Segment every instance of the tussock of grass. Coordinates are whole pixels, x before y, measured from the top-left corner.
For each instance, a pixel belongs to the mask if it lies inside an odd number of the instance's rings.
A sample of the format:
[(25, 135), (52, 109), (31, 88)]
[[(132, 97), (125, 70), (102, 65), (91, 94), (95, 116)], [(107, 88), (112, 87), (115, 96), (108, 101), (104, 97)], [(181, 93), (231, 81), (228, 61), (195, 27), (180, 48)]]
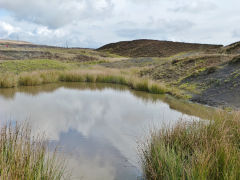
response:
[(60, 73), (59, 80), (63, 82), (85, 82), (85, 77), (83, 77), (83, 74), (79, 71), (67, 71), (69, 72), (64, 72)]
[(157, 84), (152, 84), (149, 89), (150, 93), (157, 94), (164, 94), (165, 93), (164, 88)]
[(16, 75), (10, 73), (7, 73), (0, 75), (0, 88), (11, 88), (17, 86), (17, 79)]
[(22, 73), (18, 76), (18, 84), (21, 86), (32, 86), (44, 84), (50, 83), (54, 83), (59, 81), (59, 72), (55, 71), (44, 71), (40, 72), (32, 72), (26, 73), (28, 72)]
[(103, 83), (108, 83), (117, 84), (128, 85), (127, 79), (123, 76), (113, 75), (104, 74), (102, 75), (98, 75), (96, 79), (96, 82)]
[(42, 78), (42, 83), (45, 84), (50, 83), (54, 83), (59, 81), (59, 72), (55, 71), (45, 71), (44, 73), (44, 71), (40, 74), (41, 80)]
[(19, 79), (18, 78), (19, 85), (26, 86), (33, 86), (43, 84), (43, 81), (40, 74), (37, 72), (33, 72), (29, 73), (24, 73), (20, 74)]
[(203, 122), (185, 123), (181, 122), (171, 129), (163, 129), (159, 132), (153, 132), (148, 144), (144, 147), (142, 152), (143, 168), (147, 179), (151, 179), (155, 180), (162, 179), (227, 179), (240, 179), (240, 113), (227, 114), (223, 112), (221, 112), (212, 119), (215, 121)]
[(85, 77), (85, 82), (89, 82), (94, 83), (96, 82), (96, 78), (95, 75), (90, 74), (86, 74)]
[(141, 81), (135, 82), (134, 87), (134, 89), (141, 91), (149, 92), (149, 84), (148, 80), (141, 80), (143, 81), (139, 80)]
[(30, 126), (20, 125), (13, 126), (10, 124), (3, 126), (0, 130), (0, 179), (34, 179), (38, 180), (42, 179), (51, 180), (60, 180), (63, 176), (65, 172), (65, 168), (63, 163), (57, 160), (58, 159), (55, 152), (51, 154), (48, 151), (48, 146), (46, 142), (42, 137), (34, 138), (31, 135), (31, 131), (29, 127)]

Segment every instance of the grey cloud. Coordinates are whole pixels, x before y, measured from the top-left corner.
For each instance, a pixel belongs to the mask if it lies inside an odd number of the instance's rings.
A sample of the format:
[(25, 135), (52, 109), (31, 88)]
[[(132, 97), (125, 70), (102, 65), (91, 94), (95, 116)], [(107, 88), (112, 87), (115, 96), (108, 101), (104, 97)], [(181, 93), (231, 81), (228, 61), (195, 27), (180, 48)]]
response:
[(186, 29), (189, 29), (194, 26), (194, 23), (191, 22), (187, 20), (178, 20), (170, 21), (162, 20), (158, 20), (156, 21), (152, 21), (146, 22), (147, 25), (143, 26), (148, 28), (141, 28), (141, 26), (136, 24), (132, 24), (131, 26), (125, 26), (125, 27), (115, 31), (120, 36), (133, 39), (140, 38), (147, 38), (160, 37), (163, 39), (168, 39), (167, 37), (167, 33), (168, 35), (183, 31)]
[(8, 10), (14, 13), (16, 18), (30, 21), (38, 24), (45, 25), (51, 28), (58, 28), (76, 21), (88, 19), (94, 19), (103, 18), (110, 14), (113, 7), (111, 0), (66, 0), (68, 1), (60, 0), (50, 0), (52, 1), (46, 0), (37, 1), (27, 0), (0, 0), (0, 7)]
[(133, 39), (138, 38), (144, 38), (148, 36), (153, 36), (157, 34), (162, 34), (161, 31), (162, 30), (154, 29), (139, 29), (135, 28), (137, 29), (121, 29), (116, 31), (116, 33), (120, 36), (129, 38)]
[[(95, 48), (107, 43), (132, 39), (149, 38), (147, 39), (171, 40), (191, 42), (227, 44), (239, 40), (240, 29), (239, 22), (239, 8), (240, 4), (239, 0), (193, 0), (191, 1), (183, 0), (113, 0), (15, 0), (0, 0), (0, 38), (20, 39), (34, 43), (63, 46), (67, 40), (70, 46), (89, 47)], [(8, 10), (6, 11), (1, 13), (2, 9)]]

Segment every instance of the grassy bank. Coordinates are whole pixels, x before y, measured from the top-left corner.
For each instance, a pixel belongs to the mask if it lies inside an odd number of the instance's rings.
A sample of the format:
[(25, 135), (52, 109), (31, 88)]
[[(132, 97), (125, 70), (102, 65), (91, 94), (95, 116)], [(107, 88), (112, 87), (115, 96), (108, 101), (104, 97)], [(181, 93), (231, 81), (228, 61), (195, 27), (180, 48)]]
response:
[(64, 71), (51, 70), (47, 71), (24, 72), (19, 74), (10, 73), (0, 74), (0, 88), (10, 88), (20, 86), (32, 86), (50, 83), (63, 82), (80, 82), (103, 83), (108, 83), (125, 85), (135, 90), (147, 92), (155, 94), (162, 94), (167, 93), (172, 95), (178, 97), (184, 98), (183, 94), (178, 90), (173, 88), (169, 88), (162, 84), (151, 81), (146, 79), (140, 78), (126, 74), (116, 70), (112, 71), (110, 70), (106, 71), (88, 70), (76, 70)]
[(31, 136), (31, 131), (29, 126), (23, 125), (17, 125), (13, 126), (9, 124), (4, 126), (0, 130), (0, 179), (34, 179), (38, 180), (42, 179), (51, 180), (58, 180), (62, 179), (65, 172), (65, 168), (63, 163), (56, 158), (56, 153), (52, 153), (48, 152), (48, 145), (45, 140), (41, 137), (35, 138)]
[(212, 121), (206, 122), (185, 123), (181, 122), (174, 127), (169, 129), (170, 128), (163, 129), (159, 132), (153, 132), (149, 142), (142, 150), (143, 169), (145, 173), (146, 178), (155, 180), (162, 179), (169, 179), (173, 180), (178, 179), (225, 179), (229, 179), (233, 180), (240, 179), (240, 113), (234, 113), (230, 114), (228, 113), (221, 112), (213, 117), (212, 116)]
[(18, 74), (22, 72), (38, 71), (43, 70), (59, 70), (72, 69), (75, 65), (76, 67), (76, 63), (72, 62), (73, 63), (67, 63), (55, 60), (42, 59), (39, 59), (35, 60), (18, 60), (4, 61), (0, 63), (0, 73), (14, 73)]

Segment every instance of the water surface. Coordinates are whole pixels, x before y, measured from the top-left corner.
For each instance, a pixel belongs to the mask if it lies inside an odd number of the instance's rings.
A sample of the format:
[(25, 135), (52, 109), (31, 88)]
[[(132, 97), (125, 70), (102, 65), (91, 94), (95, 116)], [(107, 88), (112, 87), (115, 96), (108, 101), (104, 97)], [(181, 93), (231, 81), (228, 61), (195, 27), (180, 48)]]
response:
[(101, 179), (108, 180), (119, 179), (132, 180), (141, 179), (141, 167), (138, 155), (138, 145), (148, 134), (150, 128), (154, 126), (160, 127), (164, 125), (173, 124), (182, 118), (191, 120), (193, 117), (173, 109), (164, 101), (165, 96), (152, 95), (140, 92), (132, 91), (122, 86), (70, 83), (66, 84), (55, 84), (36, 87), (21, 87), (17, 89), (0, 89), (0, 117), (1, 121), (10, 120), (21, 122), (28, 120), (32, 127), (35, 134), (41, 131), (45, 132), (46, 136), (51, 142), (60, 146), (68, 162), (68, 169), (72, 169), (72, 179), (77, 179), (96, 180)]

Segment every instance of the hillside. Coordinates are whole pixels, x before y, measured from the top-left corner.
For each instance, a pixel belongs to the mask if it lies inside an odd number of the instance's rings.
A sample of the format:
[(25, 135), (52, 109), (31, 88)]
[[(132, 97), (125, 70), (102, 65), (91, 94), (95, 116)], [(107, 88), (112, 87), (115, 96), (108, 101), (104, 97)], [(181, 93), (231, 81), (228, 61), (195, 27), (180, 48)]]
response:
[(161, 41), (137, 40), (138, 41), (122, 42), (106, 45), (97, 50), (103, 51), (114, 52), (120, 55), (134, 56), (124, 60), (103, 64), (105, 67), (118, 69), (139, 68), (139, 76), (153, 80), (158, 82), (162, 82), (171, 86), (179, 88), (189, 94), (192, 100), (201, 103), (213, 106), (232, 107), (240, 108), (240, 69), (240, 41), (226, 46), (193, 44), (186, 43), (180, 43)]
[(214, 106), (233, 107), (240, 108), (240, 41), (226, 46), (202, 44), (196, 44), (175, 42), (148, 40), (139, 40), (109, 44), (98, 49), (70, 48), (66, 48), (42, 45), (37, 45), (25, 42), (17, 41), (6, 41), (0, 40), (0, 73), (12, 72), (19, 73), (27, 71), (64, 69), (85, 70), (92, 70), (105, 72), (110, 71), (120, 71), (135, 77), (147, 79), (155, 82), (164, 84), (168, 87), (177, 89), (180, 93), (185, 95), (193, 101)]
[(229, 54), (240, 54), (240, 42), (236, 42), (234, 43), (229, 45), (222, 48), (222, 51)]
[(166, 57), (174, 55), (182, 52), (197, 51), (214, 51), (214, 52), (219, 48), (223, 46), (221, 45), (200, 44), (188, 43), (178, 42), (164, 41), (150, 40), (146, 40), (142, 40), (126, 41), (108, 44), (99, 48), (98, 50), (101, 51), (105, 51), (119, 55), (123, 56), (132, 57)]
[(30, 60), (47, 59), (63, 61), (74, 61), (79, 62), (96, 61), (100, 59), (104, 59), (106, 57), (111, 57), (111, 54), (102, 52), (98, 52), (94, 50), (90, 49), (82, 48), (66, 48), (53, 46), (32, 44), (28, 42), (22, 41), (4, 40), (0, 40), (0, 60), (25, 60), (32, 59)]

